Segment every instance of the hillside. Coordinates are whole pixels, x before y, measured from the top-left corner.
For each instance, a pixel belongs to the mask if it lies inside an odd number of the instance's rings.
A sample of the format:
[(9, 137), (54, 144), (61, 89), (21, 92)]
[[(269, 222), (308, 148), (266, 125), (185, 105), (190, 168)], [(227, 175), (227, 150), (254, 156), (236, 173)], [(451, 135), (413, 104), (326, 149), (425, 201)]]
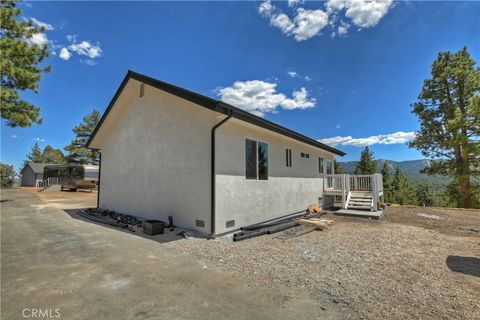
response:
[[(384, 163), (386, 163), (391, 174), (393, 174), (398, 166), (400, 169), (411, 183), (416, 184), (423, 182), (428, 182), (435, 185), (440, 186), (446, 186), (452, 179), (443, 176), (422, 174), (421, 175), (420, 171), (429, 166), (432, 160), (423, 159), (417, 160), (397, 161), (382, 159), (377, 160), (377, 172), (381, 173)], [(353, 174), (357, 165), (358, 161), (348, 161), (346, 162), (339, 162), (340, 166), (345, 173)]]

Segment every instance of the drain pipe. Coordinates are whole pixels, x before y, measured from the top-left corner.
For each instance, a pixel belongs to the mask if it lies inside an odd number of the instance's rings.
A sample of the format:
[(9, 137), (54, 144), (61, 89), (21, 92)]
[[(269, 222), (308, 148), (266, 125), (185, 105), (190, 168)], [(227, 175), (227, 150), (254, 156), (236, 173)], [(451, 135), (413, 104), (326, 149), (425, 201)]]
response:
[(100, 149), (92, 149), (93, 151), (98, 153), (99, 157), (99, 168), (97, 182), (97, 209), (101, 208), (100, 207), (100, 187), (101, 173), (102, 155)]
[(230, 109), (229, 115), (213, 127), (211, 133), (211, 229), (210, 238), (215, 238), (215, 226), (216, 220), (215, 222), (216, 208), (216, 182), (215, 149), (215, 133), (217, 128), (218, 128), (230, 119), (233, 115), (233, 111)]

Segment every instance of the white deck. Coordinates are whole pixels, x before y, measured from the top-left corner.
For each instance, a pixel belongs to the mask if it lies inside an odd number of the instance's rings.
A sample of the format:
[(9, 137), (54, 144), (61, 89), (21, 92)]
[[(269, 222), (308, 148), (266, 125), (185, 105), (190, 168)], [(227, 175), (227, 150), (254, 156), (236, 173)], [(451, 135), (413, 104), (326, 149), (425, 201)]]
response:
[(378, 212), (378, 209), (384, 204), (383, 185), (382, 175), (377, 173), (370, 175), (358, 175), (340, 174), (326, 175), (324, 182), (324, 196), (332, 196), (337, 198), (341, 197), (341, 207), (345, 210), (360, 211), (360, 213), (370, 212)]

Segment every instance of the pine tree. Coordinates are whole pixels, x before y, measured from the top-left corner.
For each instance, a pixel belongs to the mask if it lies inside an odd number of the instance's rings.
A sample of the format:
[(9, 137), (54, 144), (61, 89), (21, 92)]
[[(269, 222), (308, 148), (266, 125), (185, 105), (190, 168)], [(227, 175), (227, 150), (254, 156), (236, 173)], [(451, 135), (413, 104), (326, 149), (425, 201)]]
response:
[(376, 162), (374, 159), (373, 153), (369, 149), (367, 145), (364, 150), (361, 154), (360, 160), (356, 167), (355, 172), (356, 175), (367, 175), (376, 173)]
[(401, 171), (399, 167), (397, 167), (394, 176), (392, 183), (393, 201), (397, 203), (402, 205), (409, 204), (415, 204), (415, 196), (414, 191), (409, 184), (404, 175)]
[(41, 124), (40, 108), (26, 101), (21, 98), (19, 92), (27, 90), (31, 90), (36, 93), (38, 92), (38, 84), (41, 79), (41, 73), (51, 71), (49, 66), (42, 68), (38, 66), (49, 55), (47, 43), (40, 45), (34, 44), (29, 41), (35, 34), (39, 34), (44, 32), (45, 28), (41, 27), (37, 27), (30, 21), (25, 21), (19, 18), (21, 10), (16, 7), (16, 1), (6, 0), (2, 0), (0, 6), (0, 22), (1, 26), (0, 33), (0, 50), (1, 54), (0, 65), (1, 78), (0, 99), (1, 103), (0, 105), (1, 117), (6, 120), (7, 125), (13, 127), (29, 127), (34, 123)]
[(393, 192), (392, 187), (392, 179), (390, 175), (388, 165), (385, 161), (381, 171), (383, 181), (384, 199), (386, 203), (388, 203), (392, 201)]
[(480, 177), (480, 70), (465, 47), (457, 53), (440, 52), (437, 58), (432, 65), (431, 78), (424, 81), (422, 90), (418, 97), (418, 101), (413, 104), (413, 113), (418, 116), (420, 123), (420, 129), (417, 133), (416, 137), (409, 145), (421, 151), (425, 157), (443, 160), (433, 162), (427, 173), (454, 176), (454, 185), (451, 186), (457, 189), (451, 195), (456, 198), (457, 205), (461, 207), (471, 207), (480, 206), (480, 204), (474, 200), (480, 198), (478, 186), (473, 184), (475, 178), (478, 184)]
[(92, 112), (84, 117), (82, 122), (72, 130), (75, 135), (75, 139), (67, 146), (64, 149), (70, 153), (67, 156), (68, 162), (72, 163), (91, 164), (99, 164), (99, 157), (98, 153), (85, 147), (88, 140), (92, 134), (95, 128), (100, 120), (100, 114), (95, 108)]
[(31, 150), (32, 151), (28, 154), (26, 156), (27, 159), (24, 162), (24, 166), (26, 162), (41, 163), (43, 162), (42, 151), (38, 143), (35, 143)]
[(66, 162), (65, 158), (63, 154), (60, 149), (55, 149), (49, 145), (47, 145), (44, 149), (42, 153), (42, 162), (46, 163), (50, 163), (63, 164)]
[(0, 163), (0, 168), (1, 172), (0, 177), (0, 185), (2, 188), (5, 187), (10, 187), (13, 185), (16, 174), (12, 165), (8, 165), (6, 164)]

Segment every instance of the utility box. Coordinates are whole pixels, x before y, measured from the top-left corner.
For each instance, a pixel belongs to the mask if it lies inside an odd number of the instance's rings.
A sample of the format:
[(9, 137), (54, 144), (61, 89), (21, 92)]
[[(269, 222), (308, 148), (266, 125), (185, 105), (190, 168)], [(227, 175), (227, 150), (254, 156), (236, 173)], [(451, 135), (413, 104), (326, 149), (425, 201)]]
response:
[(164, 233), (165, 225), (166, 225), (163, 221), (157, 220), (147, 220), (142, 223), (143, 231), (145, 233), (151, 235), (163, 234)]

